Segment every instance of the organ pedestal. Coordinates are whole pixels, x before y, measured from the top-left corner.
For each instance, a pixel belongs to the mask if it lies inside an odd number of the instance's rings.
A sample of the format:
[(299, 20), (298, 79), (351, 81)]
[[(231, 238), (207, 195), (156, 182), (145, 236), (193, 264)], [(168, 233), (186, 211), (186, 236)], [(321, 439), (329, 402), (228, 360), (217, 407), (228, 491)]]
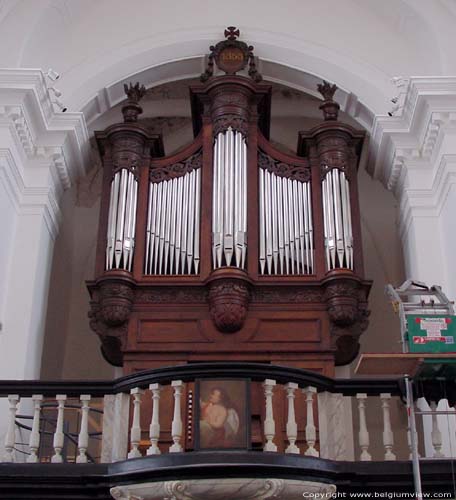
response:
[(161, 137), (150, 133), (137, 119), (142, 110), (139, 103), (146, 90), (138, 84), (126, 87), (128, 100), (123, 108), (124, 121), (96, 134), (104, 171), (95, 280), (88, 283), (91, 299), (90, 324), (101, 340), (103, 354), (110, 363), (124, 366), (126, 373), (162, 365), (190, 362), (226, 360), (271, 362), (307, 368), (332, 376), (335, 365), (349, 363), (358, 353), (360, 336), (368, 324), (367, 298), (371, 283), (364, 279), (357, 186), (357, 170), (365, 134), (337, 120), (339, 106), (333, 99), (336, 87), (325, 82), (318, 87), (323, 97), (323, 122), (311, 130), (300, 132), (296, 156), (277, 149), (269, 140), (271, 86), (263, 81), (256, 67), (252, 47), (239, 40), (236, 32), (227, 30), (225, 39), (212, 48), (200, 84), (189, 88), (195, 141), (171, 156), (165, 156)]

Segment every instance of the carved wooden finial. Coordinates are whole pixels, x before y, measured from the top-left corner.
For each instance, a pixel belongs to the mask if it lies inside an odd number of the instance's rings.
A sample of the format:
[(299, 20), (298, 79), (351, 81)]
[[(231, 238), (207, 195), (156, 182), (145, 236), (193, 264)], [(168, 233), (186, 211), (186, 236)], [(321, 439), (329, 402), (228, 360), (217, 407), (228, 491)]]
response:
[(248, 66), (248, 75), (256, 82), (262, 81), (262, 77), (256, 67), (253, 51), (254, 47), (246, 44), (246, 43), (237, 39), (240, 35), (240, 30), (233, 26), (228, 26), (224, 32), (225, 40), (220, 41), (214, 46), (210, 46), (210, 52), (206, 69), (204, 73), (200, 76), (201, 81), (205, 82), (214, 75), (214, 64), (228, 75), (234, 75), (240, 71), (244, 70)]
[(231, 26), (230, 26), (225, 29), (224, 36), (229, 40), (236, 40), (240, 35), (240, 30), (235, 27)]
[(138, 81), (134, 86), (130, 81), (129, 85), (124, 84), (124, 91), (128, 98), (127, 104), (122, 107), (122, 111), (124, 118), (124, 122), (136, 122), (139, 116), (143, 111), (140, 105), (139, 107), (139, 102), (146, 93), (146, 89), (144, 85), (140, 85)]
[(337, 89), (336, 85), (323, 80), (323, 83), (317, 85), (317, 89), (323, 97), (324, 101), (319, 107), (323, 112), (325, 120), (337, 120), (340, 107), (338, 103), (333, 100), (334, 95)]

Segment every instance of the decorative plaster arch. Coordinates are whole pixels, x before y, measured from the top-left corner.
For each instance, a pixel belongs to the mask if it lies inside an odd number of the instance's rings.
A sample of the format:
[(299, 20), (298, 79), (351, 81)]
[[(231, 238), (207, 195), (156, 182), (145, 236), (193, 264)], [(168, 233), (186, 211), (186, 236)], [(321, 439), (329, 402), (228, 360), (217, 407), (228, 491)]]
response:
[[(178, 59), (145, 68), (135, 73), (129, 73), (125, 71), (124, 76), (110, 83), (104, 85), (79, 108), (83, 113), (89, 126), (95, 120), (114, 106), (125, 99), (123, 84), (128, 81), (139, 82), (150, 88), (172, 81), (199, 77), (203, 70), (205, 59), (202, 55), (189, 58)], [(374, 110), (358, 99), (357, 95), (342, 86), (339, 81), (328, 77), (324, 74), (314, 74), (290, 65), (262, 59), (259, 63), (259, 69), (265, 80), (282, 84), (314, 96), (321, 98), (317, 91), (317, 84), (326, 79), (337, 82), (339, 88), (337, 98), (342, 110), (356, 120), (367, 130), (371, 130), (374, 116)], [(88, 90), (89, 84), (79, 89), (81, 95)], [(103, 80), (103, 75), (98, 76)]]

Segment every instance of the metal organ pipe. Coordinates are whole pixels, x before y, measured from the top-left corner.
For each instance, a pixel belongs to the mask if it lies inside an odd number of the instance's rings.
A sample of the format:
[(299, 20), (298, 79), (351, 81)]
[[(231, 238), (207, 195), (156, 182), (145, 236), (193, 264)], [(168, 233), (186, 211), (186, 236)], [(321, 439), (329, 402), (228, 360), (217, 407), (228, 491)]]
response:
[(243, 269), (245, 265), (247, 246), (246, 232), (247, 228), (247, 146), (242, 133), (229, 127), (225, 132), (221, 132), (216, 136), (214, 144), (214, 172), (213, 195), (212, 244), (213, 265), (214, 269), (225, 266), (233, 266)]
[(134, 253), (134, 246), (135, 236), (138, 184), (133, 172), (123, 168), (115, 173), (111, 184), (107, 234), (106, 265), (106, 270), (117, 269), (132, 270), (132, 265)]
[(182, 176), (158, 182), (150, 182), (149, 191), (149, 203), (147, 223), (145, 274), (172, 275), (197, 274), (199, 269), (200, 252), (199, 248), (201, 179), (200, 168), (186, 173)]
[(328, 270), (339, 268), (344, 268), (353, 269), (353, 241), (351, 215), (350, 194), (350, 189), (349, 182), (344, 172), (335, 167), (327, 172), (322, 182), (322, 196), (324, 219), (324, 228), (326, 265)]
[(313, 227), (312, 218), (310, 182), (302, 182), (295, 179), (279, 176), (269, 170), (259, 167), (259, 257), (260, 273), (264, 275), (276, 275), (280, 274), (293, 275), (299, 275), (312, 274), (314, 269), (313, 242)]

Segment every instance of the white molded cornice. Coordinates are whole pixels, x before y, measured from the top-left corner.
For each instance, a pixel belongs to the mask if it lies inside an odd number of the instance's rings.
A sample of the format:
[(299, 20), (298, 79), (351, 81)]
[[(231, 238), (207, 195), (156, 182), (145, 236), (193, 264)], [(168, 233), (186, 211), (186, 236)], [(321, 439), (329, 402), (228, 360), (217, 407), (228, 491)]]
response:
[[(63, 189), (70, 187), (75, 180), (86, 173), (86, 168), (89, 163), (89, 137), (83, 114), (78, 112), (64, 113), (54, 111), (44, 75), (41, 70), (33, 69), (0, 69), (0, 127), (9, 127), (14, 133), (16, 137), (16, 144), (22, 155), (26, 160), (42, 159), (50, 161), (50, 165), (56, 168)], [(1, 148), (9, 145), (0, 144)]]
[[(411, 77), (408, 82), (401, 115), (392, 117), (379, 115), (375, 117), (372, 132), (372, 139), (370, 143), (370, 156), (369, 169), (374, 178), (379, 179), (389, 189), (398, 192), (400, 179), (404, 179), (404, 170), (410, 163), (428, 165), (432, 170), (432, 164), (439, 161), (439, 150), (447, 127), (456, 127), (456, 77)], [(431, 178), (430, 185), (434, 182)]]
[(63, 113), (54, 111), (46, 81), (41, 70), (29, 69), (0, 69), (0, 181), (4, 186), (18, 214), (42, 214), (52, 236), (56, 236), (61, 216), (59, 204), (61, 191), (70, 187), (80, 177), (84, 175), (89, 164), (89, 137), (83, 113)]

